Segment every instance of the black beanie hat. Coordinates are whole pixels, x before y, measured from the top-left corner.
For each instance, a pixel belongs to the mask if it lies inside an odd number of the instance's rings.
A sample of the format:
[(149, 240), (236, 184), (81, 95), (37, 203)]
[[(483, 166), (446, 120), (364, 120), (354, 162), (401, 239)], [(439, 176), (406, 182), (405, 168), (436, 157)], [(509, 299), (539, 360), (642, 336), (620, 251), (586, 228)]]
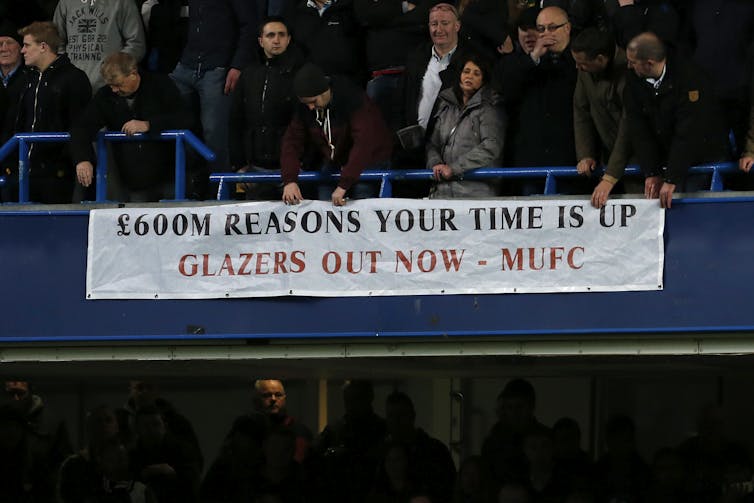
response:
[(530, 7), (522, 11), (520, 14), (516, 24), (518, 28), (525, 31), (532, 28), (536, 28), (536, 21), (539, 13), (541, 9), (535, 6), (536, 7)]
[(296, 73), (293, 85), (296, 96), (303, 98), (314, 97), (322, 94), (329, 89), (330, 84), (329, 80), (321, 69), (317, 66), (311, 63), (307, 63)]
[(16, 27), (10, 22), (6, 20), (0, 22), (0, 37), (9, 37), (15, 39), (21, 46), (23, 39), (18, 32)]

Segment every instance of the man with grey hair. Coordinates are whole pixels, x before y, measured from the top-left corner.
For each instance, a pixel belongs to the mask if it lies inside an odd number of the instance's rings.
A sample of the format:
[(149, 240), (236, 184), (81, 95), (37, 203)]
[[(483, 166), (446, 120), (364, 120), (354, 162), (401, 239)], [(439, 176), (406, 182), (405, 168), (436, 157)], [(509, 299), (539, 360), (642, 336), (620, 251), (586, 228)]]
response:
[(678, 186), (685, 191), (701, 190), (709, 177), (687, 177), (689, 168), (697, 164), (725, 160), (730, 154), (721, 111), (712, 91), (712, 84), (706, 73), (692, 62), (668, 53), (664, 44), (655, 34), (647, 32), (634, 37), (627, 46), (626, 53), (629, 69), (624, 96), (628, 134), (645, 178), (645, 197), (659, 198), (662, 208), (670, 208), (673, 194)]
[[(101, 66), (101, 74), (106, 85), (97, 92), (71, 131), (72, 152), (76, 166), (77, 180), (86, 188), (94, 181), (93, 154), (91, 143), (102, 126), (111, 131), (120, 131), (130, 135), (141, 133), (151, 137), (165, 130), (188, 128), (190, 120), (176, 85), (167, 76), (139, 71), (136, 59), (128, 53), (120, 52), (107, 57)], [(149, 141), (151, 142), (122, 142), (113, 144), (113, 151), (117, 160), (121, 179), (127, 191), (127, 199), (132, 202), (158, 201), (169, 193), (170, 176), (172, 172), (174, 148), (170, 143)]]

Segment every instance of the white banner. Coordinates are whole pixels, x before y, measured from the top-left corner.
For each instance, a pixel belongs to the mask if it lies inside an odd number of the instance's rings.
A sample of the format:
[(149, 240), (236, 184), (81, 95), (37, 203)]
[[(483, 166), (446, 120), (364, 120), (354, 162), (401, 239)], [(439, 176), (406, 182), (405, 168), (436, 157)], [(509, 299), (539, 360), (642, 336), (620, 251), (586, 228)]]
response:
[(274, 202), (257, 202), (201, 207), (96, 209), (90, 213), (86, 294), (88, 299), (163, 299), (295, 296), (357, 296), (662, 290), (664, 212), (656, 200), (611, 200), (603, 210), (594, 209), (585, 200), (428, 200), (378, 199), (350, 202), (340, 209), (327, 202), (307, 201), (293, 207)]

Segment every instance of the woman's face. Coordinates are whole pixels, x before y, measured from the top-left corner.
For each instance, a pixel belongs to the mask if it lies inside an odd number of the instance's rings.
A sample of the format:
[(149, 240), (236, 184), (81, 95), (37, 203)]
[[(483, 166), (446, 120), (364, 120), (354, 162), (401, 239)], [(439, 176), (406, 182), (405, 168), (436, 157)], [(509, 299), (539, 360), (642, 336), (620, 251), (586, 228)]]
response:
[(460, 86), (464, 95), (471, 96), (483, 86), (483, 74), (481, 69), (477, 65), (470, 61), (465, 64), (465, 65), (462, 71), (460, 79)]

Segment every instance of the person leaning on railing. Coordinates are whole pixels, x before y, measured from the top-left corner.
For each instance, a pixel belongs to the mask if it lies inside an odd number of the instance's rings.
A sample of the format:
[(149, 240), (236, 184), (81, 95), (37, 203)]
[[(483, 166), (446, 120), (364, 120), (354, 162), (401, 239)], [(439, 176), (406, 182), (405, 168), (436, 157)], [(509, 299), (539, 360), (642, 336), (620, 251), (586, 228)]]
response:
[[(129, 135), (140, 133), (158, 133), (165, 130), (188, 128), (191, 118), (187, 112), (177, 88), (171, 79), (163, 75), (139, 71), (134, 57), (126, 53), (115, 53), (106, 58), (101, 68), (102, 75), (107, 85), (99, 90), (71, 131), (72, 150), (78, 182), (88, 188), (94, 180), (94, 155), (91, 144), (99, 130), (104, 127), (111, 131), (121, 131)], [(169, 193), (173, 148), (173, 144), (149, 141), (114, 143), (113, 149), (121, 178), (130, 201), (157, 201)]]

